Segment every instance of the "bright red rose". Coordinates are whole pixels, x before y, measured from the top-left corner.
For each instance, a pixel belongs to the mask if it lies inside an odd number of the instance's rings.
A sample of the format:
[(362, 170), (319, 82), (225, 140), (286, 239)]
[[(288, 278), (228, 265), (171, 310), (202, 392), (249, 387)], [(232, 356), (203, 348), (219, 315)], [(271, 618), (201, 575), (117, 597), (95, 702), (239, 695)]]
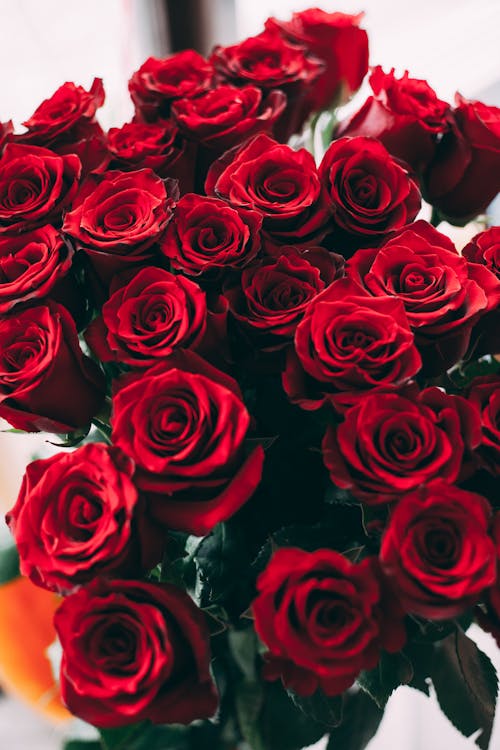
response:
[(462, 224), (485, 210), (500, 190), (500, 108), (487, 105), (478, 101), (470, 101), (457, 94), (451, 130), (439, 143), (433, 160), (430, 164), (424, 178), (425, 198), (443, 214), (452, 221)]
[(32, 146), (7, 143), (0, 161), (0, 234), (16, 234), (48, 223), (59, 224), (63, 210), (67, 208), (73, 199), (78, 188), (78, 182), (81, 172), (81, 161), (73, 154), (61, 157), (48, 149)]
[(394, 68), (388, 73), (384, 73), (381, 67), (377, 66), (372, 71), (369, 80), (374, 95), (369, 97), (359, 111), (340, 124), (336, 131), (336, 137), (349, 136), (367, 136), (379, 139), (392, 155), (408, 163), (419, 174), (429, 163), (433, 157), (439, 140), (450, 128), (450, 105), (439, 99), (434, 91), (425, 80), (410, 78), (407, 71), (399, 80), (394, 75)]
[(193, 50), (184, 50), (164, 59), (148, 58), (138, 70), (132, 76), (129, 82), (129, 91), (135, 106), (136, 114), (140, 119), (146, 122), (151, 122), (169, 117), (171, 103), (177, 99), (196, 96), (212, 87), (213, 83), (214, 73), (212, 65), (199, 54)]
[(404, 496), (394, 509), (382, 541), (380, 556), (383, 572), (388, 576), (406, 611), (430, 619), (452, 619), (477, 602), (482, 592), (496, 581), (496, 553), (494, 544), (488, 533), (492, 513), (490, 505), (484, 497), (438, 481)]
[(310, 95), (312, 109), (319, 111), (344, 102), (359, 88), (368, 70), (368, 36), (364, 29), (358, 28), (364, 13), (353, 15), (337, 12), (327, 12), (318, 8), (310, 8), (303, 11), (293, 13), (290, 21), (284, 21), (274, 18), (268, 18), (265, 25), (268, 30), (277, 29), (283, 37), (292, 43), (300, 45), (313, 55), (326, 63), (326, 69), (313, 85)]
[(138, 567), (139, 557), (132, 524), (138, 500), (137, 491), (132, 481), (133, 462), (117, 448), (97, 443), (89, 443), (69, 453), (59, 453), (47, 459), (35, 461), (28, 465), (16, 504), (7, 515), (6, 520), (15, 539), (20, 558), (21, 572), (39, 586), (62, 593), (66, 593), (97, 576), (117, 571), (128, 572)]
[(263, 228), (273, 243), (280, 244), (293, 244), (306, 247), (318, 243), (330, 229), (331, 210), (326, 191), (321, 184), (313, 156), (305, 149), (294, 150), (288, 146), (280, 144), (265, 135), (258, 135), (241, 147), (227, 152), (213, 164), (208, 173), (205, 189), (208, 194), (221, 198), (236, 208), (245, 208), (260, 212), (263, 217)]
[(207, 534), (213, 526), (234, 514), (252, 495), (260, 481), (264, 455), (260, 445), (246, 456), (244, 442), (250, 427), (250, 417), (245, 407), (236, 381), (210, 365), (192, 352), (178, 351), (146, 372), (126, 376), (119, 381), (113, 399), (112, 440), (137, 463), (135, 482), (141, 490), (148, 492), (148, 506), (153, 517), (162, 525), (200, 535)]
[(115, 727), (146, 720), (161, 724), (170, 723), (189, 724), (192, 720), (212, 717), (218, 706), (218, 696), (210, 674), (209, 632), (204, 615), (184, 591), (170, 584), (119, 580), (96, 580), (65, 599), (55, 615), (54, 622), (63, 650), (60, 677), (62, 698), (72, 713), (85, 721), (101, 728)]
[(410, 326), (415, 334), (417, 345), (422, 356), (426, 373), (430, 375), (437, 375), (462, 358), (467, 350), (472, 328), (487, 306), (487, 297), (482, 286), (488, 283), (489, 273), (477, 264), (472, 264), (458, 254), (451, 240), (424, 221), (418, 221), (393, 235), (380, 249), (358, 250), (347, 264), (347, 275), (363, 287), (371, 295), (385, 298), (389, 295), (400, 300), (404, 305)]
[(351, 563), (346, 557), (331, 549), (318, 549), (312, 553), (296, 548), (282, 548), (276, 551), (264, 571), (257, 580), (258, 595), (252, 605), (257, 633), (269, 650), (264, 669), (264, 678), (272, 679), (282, 678), (285, 685), (301, 695), (311, 695), (319, 688), (328, 695), (340, 694), (350, 687), (363, 669), (372, 669), (378, 664), (382, 648), (392, 653), (399, 651), (404, 644), (406, 637), (401, 614), (384, 593), (376, 558), (368, 558), (359, 563)]
[(477, 234), (463, 250), (462, 254), (471, 263), (483, 266), (490, 274), (482, 274), (483, 288), (487, 296), (488, 301), (487, 312), (481, 318), (472, 333), (472, 342), (470, 348), (476, 356), (492, 353), (500, 355), (500, 301), (499, 297), (500, 283), (500, 226), (494, 226)]
[(476, 378), (472, 381), (468, 395), (469, 401), (478, 408), (481, 415), (482, 433), (481, 444), (478, 449), (478, 455), (483, 466), (495, 476), (500, 476), (500, 375), (490, 375)]
[(207, 329), (207, 307), (205, 294), (198, 285), (181, 275), (175, 275), (161, 268), (145, 267), (135, 273), (115, 276), (110, 289), (110, 298), (103, 306), (101, 315), (92, 321), (84, 337), (101, 361), (115, 361), (135, 367), (143, 367), (155, 364), (179, 347), (196, 349), (200, 344)]
[(310, 303), (295, 333), (295, 351), (289, 351), (282, 384), (291, 401), (308, 410), (317, 409), (329, 402), (341, 411), (357, 402), (362, 395), (368, 393), (393, 391), (409, 381), (420, 369), (421, 360), (415, 346), (402, 303), (386, 296), (375, 299), (365, 295), (362, 289), (347, 279), (340, 279), (333, 283)]
[(59, 232), (49, 224), (32, 231), (14, 236), (0, 237), (0, 314), (4, 314), (19, 304), (47, 296), (68, 272), (72, 262), (73, 251), (64, 241)]
[(313, 248), (300, 252), (291, 246), (282, 248), (282, 254), (273, 258), (266, 258), (243, 271), (237, 285), (225, 290), (224, 295), (228, 301), (231, 313), (250, 336), (257, 336), (261, 346), (268, 349), (274, 349), (286, 345), (291, 339), (311, 300), (336, 278), (343, 275), (343, 257), (327, 252), (324, 248)]
[(322, 445), (324, 461), (336, 486), (347, 489), (357, 498), (367, 504), (375, 504), (399, 500), (400, 495), (434, 479), (442, 479), (452, 483), (459, 478), (464, 460), (480, 441), (480, 425), (476, 411), (463, 397), (447, 395), (437, 388), (430, 388), (419, 393), (409, 394), (405, 397), (398, 394), (367, 394), (359, 402), (346, 412), (344, 421), (335, 428), (329, 426)]
[(108, 282), (114, 273), (129, 267), (150, 262), (158, 252), (157, 244), (162, 237), (169, 221), (178, 195), (176, 181), (162, 181), (150, 168), (131, 172), (110, 171), (102, 175), (90, 175), (83, 184), (73, 204), (73, 208), (64, 218), (63, 231), (72, 238), (77, 248), (85, 251), (98, 275), (104, 282)]
[(181, 197), (176, 207), (174, 217), (168, 228), (161, 245), (161, 251), (169, 260), (173, 268), (191, 276), (214, 274), (230, 268), (238, 269), (246, 266), (258, 255), (261, 244), (260, 232), (262, 225), (262, 217), (258, 212), (247, 208), (233, 207), (221, 200), (194, 194), (188, 194)]
[(77, 331), (72, 318), (63, 305), (48, 302), (46, 305), (30, 308), (4, 316), (0, 321), (0, 416), (8, 421), (13, 427), (31, 432), (42, 431), (65, 433), (85, 427), (99, 410), (104, 399), (104, 380), (100, 371), (90, 358), (84, 356), (79, 346)]
[(286, 94), (287, 104), (284, 117), (281, 121), (280, 140), (286, 141), (292, 133), (298, 132), (311, 110), (308, 98), (311, 88), (325, 68), (324, 63), (311, 55), (302, 47), (287, 42), (276, 32), (265, 31), (256, 36), (248, 38), (234, 45), (225, 47), (216, 46), (210, 58), (218, 75), (222, 81), (241, 86), (248, 85), (255, 86), (265, 91), (279, 89)]
[(330, 197), (333, 207), (333, 224), (340, 232), (336, 245), (340, 247), (352, 245), (356, 247), (379, 244), (390, 231), (398, 229), (413, 221), (421, 208), (421, 199), (418, 187), (405, 168), (394, 159), (380, 142), (372, 138), (354, 137), (334, 141), (327, 150), (319, 167), (319, 175)]

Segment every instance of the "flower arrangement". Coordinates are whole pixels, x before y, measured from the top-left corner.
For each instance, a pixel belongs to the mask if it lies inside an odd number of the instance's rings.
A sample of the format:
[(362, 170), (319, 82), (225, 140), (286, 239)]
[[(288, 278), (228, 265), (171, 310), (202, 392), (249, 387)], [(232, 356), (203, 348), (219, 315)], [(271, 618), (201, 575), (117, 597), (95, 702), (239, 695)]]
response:
[[(428, 694), (432, 686), (443, 712), (466, 736), (476, 733), (479, 747), (488, 748), (497, 694), (496, 671), (466, 632), (473, 620), (500, 640), (500, 519), (497, 493), (500, 461), (500, 227), (480, 230), (461, 253), (437, 227), (443, 219), (462, 225), (480, 215), (500, 190), (500, 110), (458, 95), (454, 107), (439, 98), (426, 82), (371, 68), (369, 97), (350, 118), (339, 110), (368, 74), (368, 41), (358, 16), (309, 9), (284, 22), (270, 17), (262, 34), (228, 47), (216, 47), (208, 60), (190, 49), (163, 60), (149, 58), (128, 82), (135, 109), (133, 121), (104, 133), (95, 118), (105, 94), (98, 78), (89, 91), (67, 82), (39, 106), (19, 134), (9, 122), (0, 127), (0, 415), (17, 431), (61, 434), (64, 450), (28, 465), (17, 501), (7, 516), (24, 577), (62, 597), (54, 621), (62, 648), (60, 683), (63, 700), (73, 714), (98, 728), (105, 749), (299, 750), (327, 736), (331, 749), (362, 750), (374, 736), (390, 694), (402, 683)], [(421, 218), (422, 199), (430, 206), (427, 221)]]

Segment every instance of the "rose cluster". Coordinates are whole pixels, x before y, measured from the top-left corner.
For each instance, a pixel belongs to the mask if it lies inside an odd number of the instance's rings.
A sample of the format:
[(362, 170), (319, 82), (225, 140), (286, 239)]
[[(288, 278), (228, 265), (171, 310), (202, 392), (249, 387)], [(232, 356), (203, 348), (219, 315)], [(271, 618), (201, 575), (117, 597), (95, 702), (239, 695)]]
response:
[[(345, 104), (368, 72), (368, 41), (358, 16), (309, 9), (284, 22), (271, 17), (260, 35), (214, 50), (208, 59), (189, 49), (162, 60), (150, 57), (128, 81), (135, 112), (132, 122), (104, 133), (95, 116), (105, 97), (99, 78), (88, 90), (67, 82), (33, 112), (21, 134), (5, 123), (0, 133), (0, 416), (17, 430), (62, 433), (74, 449), (31, 462), (7, 521), (17, 544), (22, 575), (65, 597), (54, 620), (63, 649), (61, 691), (69, 710), (101, 729), (141, 721), (186, 724), (215, 714), (239, 666), (217, 681), (211, 671), (210, 633), (214, 619), (227, 630), (215, 642), (225, 665), (235, 637), (256, 632), (266, 651), (255, 655), (250, 670), (300, 696), (341, 695), (388, 654), (397, 654), (413, 639), (412, 623), (449, 621), (476, 610), (483, 627), (500, 628), (500, 517), (494, 495), (500, 460), (500, 227), (481, 230), (461, 252), (436, 226), (442, 217), (461, 224), (483, 212), (500, 189), (500, 110), (458, 95), (455, 108), (440, 99), (426, 82), (372, 68), (369, 79), (373, 93), (354, 115), (338, 124), (325, 154), (313, 154), (298, 143), (299, 132), (313, 128), (317, 113)], [(423, 200), (432, 206), (432, 223), (419, 217)]]

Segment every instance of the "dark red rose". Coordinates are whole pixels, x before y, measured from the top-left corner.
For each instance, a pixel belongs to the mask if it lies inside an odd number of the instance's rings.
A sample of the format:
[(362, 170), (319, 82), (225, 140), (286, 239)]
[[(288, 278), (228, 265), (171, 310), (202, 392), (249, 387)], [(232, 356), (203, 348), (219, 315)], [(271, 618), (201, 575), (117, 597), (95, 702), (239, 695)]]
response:
[(207, 330), (207, 307), (205, 294), (198, 285), (181, 275), (175, 275), (161, 268), (145, 267), (135, 273), (115, 276), (110, 289), (110, 298), (103, 306), (101, 315), (92, 322), (85, 334), (86, 340), (101, 361), (115, 361), (135, 367), (143, 367), (155, 364), (180, 347), (197, 349)]
[(11, 120), (4, 123), (0, 122), (0, 154), (1, 154), (7, 142), (12, 139), (12, 135), (14, 130), (13, 124)]
[(185, 592), (173, 585), (121, 580), (96, 580), (65, 599), (55, 614), (54, 623), (63, 651), (60, 675), (61, 692), (63, 700), (73, 714), (98, 727), (115, 727), (146, 720), (161, 724), (172, 723), (189, 724), (192, 720), (212, 717), (218, 706), (218, 696), (210, 674), (209, 632), (204, 615)]
[(325, 549), (309, 552), (296, 548), (283, 548), (276, 551), (257, 582), (258, 594), (252, 605), (257, 633), (269, 650), (264, 669), (265, 679), (276, 679), (281, 676), (285, 685), (301, 695), (311, 695), (319, 688), (328, 695), (340, 694), (350, 687), (363, 669), (372, 669), (377, 665), (382, 648), (391, 652), (398, 652), (404, 644), (406, 636), (400, 612), (387, 599), (382, 588), (381, 579), (376, 559), (372, 557), (355, 564), (336, 551)]
[(50, 224), (28, 232), (14, 236), (0, 237), (0, 314), (4, 314), (17, 305), (33, 299), (39, 299), (50, 293), (67, 273), (72, 263), (73, 250), (64, 242), (59, 232)]
[(457, 223), (462, 224), (485, 210), (500, 190), (500, 108), (487, 105), (478, 101), (470, 101), (457, 94), (451, 130), (443, 138), (439, 144), (433, 159), (424, 178), (425, 198), (445, 216)]
[[(484, 266), (490, 275), (482, 273), (483, 287), (488, 299), (487, 313), (480, 318), (479, 323), (473, 328), (470, 350), (477, 356), (491, 353), (500, 354), (500, 302), (498, 294), (500, 287), (500, 226), (494, 226), (477, 234), (463, 250), (462, 254), (470, 263)], [(492, 275), (497, 280), (492, 279)]]
[(311, 111), (310, 105), (307, 101), (311, 88), (325, 68), (324, 63), (311, 55), (302, 47), (289, 43), (277, 32), (266, 31), (256, 36), (251, 37), (234, 45), (225, 47), (216, 46), (210, 59), (218, 75), (222, 81), (242, 86), (247, 85), (255, 86), (265, 91), (279, 89), (286, 94), (287, 102), (285, 116), (282, 120), (283, 127), (280, 131), (280, 140), (286, 141), (291, 134), (298, 131)]
[(483, 590), (492, 585), (496, 579), (496, 553), (493, 541), (488, 534), (491, 517), (491, 507), (485, 498), (438, 480), (403, 497), (395, 507), (382, 541), (380, 556), (383, 572), (388, 576), (406, 611), (430, 619), (452, 619), (477, 602)]
[(16, 234), (50, 223), (59, 224), (63, 210), (72, 202), (78, 187), (78, 181), (81, 171), (81, 161), (73, 154), (61, 157), (48, 149), (32, 146), (7, 143), (0, 161), (0, 234)]
[[(500, 587), (497, 580), (496, 584), (486, 592), (485, 599), (481, 607), (476, 607), (475, 611), (476, 619), (481, 628), (493, 636), (498, 646), (500, 647)], [(500, 560), (500, 512), (494, 514), (491, 533), (496, 547), (497, 559)]]
[(487, 298), (482, 285), (489, 282), (482, 277), (490, 275), (477, 264), (472, 264), (458, 254), (451, 240), (424, 221), (419, 221), (397, 233), (379, 249), (358, 250), (347, 264), (347, 275), (362, 286), (371, 295), (384, 297), (391, 296), (400, 300), (404, 305), (410, 326), (415, 334), (417, 345), (422, 356), (426, 373), (430, 375), (441, 373), (464, 356), (468, 346), (472, 327), (487, 306)]
[(319, 168), (319, 174), (333, 205), (333, 224), (341, 233), (337, 244), (358, 246), (379, 244), (390, 231), (398, 229), (413, 221), (421, 208), (421, 199), (418, 187), (405, 168), (394, 159), (380, 142), (371, 137), (342, 138), (333, 142), (326, 152)]
[(179, 132), (178, 128), (170, 121), (163, 121), (153, 124), (149, 124), (138, 122), (127, 123), (120, 128), (111, 128), (108, 132), (108, 148), (111, 155), (110, 168), (125, 171), (130, 171), (145, 168), (151, 169), (163, 178), (170, 177), (179, 180), (181, 192), (187, 192), (193, 188), (196, 151), (196, 147), (188, 142)]
[(148, 58), (138, 70), (132, 76), (129, 82), (129, 91), (135, 106), (136, 113), (140, 119), (146, 122), (152, 122), (169, 116), (171, 103), (177, 99), (196, 96), (204, 91), (212, 88), (214, 73), (212, 65), (199, 54), (193, 50), (184, 50), (164, 59)]
[(293, 13), (290, 21), (282, 21), (275, 18), (268, 18), (265, 25), (268, 30), (277, 29), (285, 39), (306, 49), (310, 53), (326, 63), (326, 69), (314, 84), (310, 97), (312, 99), (311, 108), (319, 111), (344, 102), (359, 88), (368, 70), (368, 37), (365, 30), (358, 28), (364, 13), (353, 15), (337, 12), (327, 12), (318, 8), (310, 8), (303, 11)]
[(140, 374), (126, 376), (119, 382), (113, 400), (112, 441), (133, 458), (137, 467), (135, 482), (140, 489), (150, 493), (148, 501), (152, 516), (162, 525), (200, 535), (208, 533), (214, 525), (234, 514), (252, 495), (260, 481), (264, 455), (259, 445), (246, 457), (244, 450), (244, 442), (250, 426), (250, 417), (244, 405), (237, 383), (192, 352), (178, 351), (163, 362)]
[(263, 215), (263, 227), (272, 242), (280, 244), (294, 244), (298, 246), (309, 246), (316, 243), (325, 236), (330, 227), (330, 208), (326, 191), (321, 184), (313, 156), (305, 149), (294, 150), (288, 146), (280, 144), (265, 135), (258, 135), (240, 148), (228, 151), (210, 167), (205, 186), (207, 194), (217, 196), (237, 208), (253, 209)]
[(265, 94), (258, 88), (251, 86), (236, 87), (231, 85), (221, 85), (216, 88), (206, 92), (195, 98), (180, 99), (172, 105), (172, 118), (186, 137), (202, 144), (206, 149), (210, 149), (215, 156), (253, 136), (261, 132), (272, 133), (275, 123), (282, 114), (286, 105), (286, 96), (281, 90), (272, 90)]
[(126, 569), (136, 551), (132, 524), (138, 500), (137, 491), (132, 481), (133, 462), (118, 449), (97, 443), (89, 443), (71, 452), (61, 452), (47, 459), (35, 461), (28, 465), (16, 504), (7, 515), (7, 522), (15, 539), (20, 558), (21, 572), (39, 586), (62, 593), (66, 593), (97, 576)]
[(333, 283), (310, 303), (295, 333), (295, 351), (290, 349), (283, 378), (283, 386), (291, 401), (308, 410), (316, 409), (329, 402), (341, 411), (357, 402), (362, 395), (368, 393), (393, 391), (409, 381), (420, 369), (421, 360), (414, 343), (402, 303), (387, 296), (369, 299), (361, 288), (347, 279), (340, 279)]
[(90, 175), (83, 184), (73, 204), (72, 210), (65, 216), (63, 231), (72, 238), (77, 248), (85, 251), (98, 275), (104, 282), (108, 282), (114, 273), (129, 267), (150, 262), (157, 252), (157, 244), (162, 237), (169, 221), (178, 195), (176, 183), (164, 182), (150, 168), (131, 172), (110, 171), (102, 175)]
[(251, 336), (258, 336), (262, 347), (272, 349), (286, 345), (293, 336), (296, 328), (312, 299), (336, 278), (343, 275), (343, 257), (327, 252), (324, 248), (313, 248), (300, 252), (291, 246), (281, 248), (282, 254), (276, 257), (266, 258), (244, 270), (236, 286), (226, 289), (224, 294), (228, 301), (231, 313)]
[(482, 465), (494, 475), (500, 476), (500, 375), (495, 375), (476, 377), (472, 382), (468, 395), (469, 400), (480, 411), (482, 428), (482, 439), (478, 452)]
[(438, 388), (432, 388), (405, 396), (397, 394), (367, 394), (359, 402), (346, 412), (344, 421), (335, 428), (330, 426), (326, 432), (322, 447), (324, 460), (334, 484), (349, 491), (366, 504), (376, 504), (398, 500), (402, 494), (437, 478), (452, 482), (459, 478), (464, 461), (481, 440), (480, 425), (476, 411), (463, 397), (447, 395)]
[(393, 68), (388, 74), (384, 73), (381, 67), (377, 65), (372, 71), (369, 80), (374, 95), (369, 97), (359, 111), (340, 124), (336, 132), (336, 137), (349, 136), (367, 136), (379, 139), (392, 155), (406, 162), (416, 171), (420, 173), (429, 163), (433, 157), (439, 140), (450, 128), (450, 105), (439, 99), (434, 91), (425, 80), (410, 78), (407, 71), (400, 79), (395, 78)]
[(161, 251), (169, 260), (173, 268), (192, 276), (218, 272), (224, 269), (245, 267), (257, 256), (261, 245), (260, 231), (262, 226), (262, 217), (259, 213), (249, 208), (235, 208), (221, 200), (194, 194), (188, 194), (181, 197), (176, 207), (174, 218), (168, 228), (161, 245)]
[(462, 253), (470, 262), (479, 264), (484, 266), (500, 280), (500, 226), (493, 226), (477, 234), (476, 234), (463, 250)]
[(63, 306), (54, 302), (9, 314), (0, 319), (0, 416), (8, 421), (13, 427), (31, 432), (42, 431), (66, 433), (86, 426), (98, 411), (104, 398), (104, 384), (102, 375), (90, 358), (84, 356), (80, 348), (75, 324), (71, 316)]

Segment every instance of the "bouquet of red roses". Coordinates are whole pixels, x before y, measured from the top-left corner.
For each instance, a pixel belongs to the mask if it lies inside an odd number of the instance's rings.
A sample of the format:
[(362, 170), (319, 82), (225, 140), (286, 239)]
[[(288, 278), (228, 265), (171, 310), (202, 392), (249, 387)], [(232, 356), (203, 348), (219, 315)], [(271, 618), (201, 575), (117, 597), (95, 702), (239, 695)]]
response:
[[(479, 731), (478, 746), (488, 748), (498, 681), (489, 660), (465, 633), (473, 620), (500, 639), (500, 517), (496, 492), (500, 470), (500, 254), (500, 227), (485, 228), (460, 252), (436, 226), (444, 219), (462, 225), (484, 211), (500, 189), (500, 110), (457, 95), (455, 107), (439, 99), (427, 82), (373, 68), (368, 79), (373, 93), (352, 117), (335, 120), (336, 110), (357, 90), (368, 71), (368, 40), (359, 17), (310, 9), (285, 22), (270, 18), (263, 33), (230, 47), (216, 47), (208, 60), (189, 50), (162, 60), (149, 58), (129, 81), (134, 121), (104, 133), (94, 116), (105, 97), (98, 78), (89, 91), (67, 82), (39, 106), (18, 134), (8, 122), (0, 127), (0, 415), (17, 431), (46, 431), (62, 435), (66, 451), (30, 463), (7, 521), (17, 544), (22, 575), (63, 597), (54, 621), (62, 648), (60, 683), (63, 700), (75, 715), (99, 728), (105, 749), (298, 750), (328, 735), (331, 750), (362, 750), (377, 730), (388, 697), (401, 683), (436, 696), (444, 713), (466, 736)], [(429, 221), (419, 218), (423, 197), (429, 206)]]

